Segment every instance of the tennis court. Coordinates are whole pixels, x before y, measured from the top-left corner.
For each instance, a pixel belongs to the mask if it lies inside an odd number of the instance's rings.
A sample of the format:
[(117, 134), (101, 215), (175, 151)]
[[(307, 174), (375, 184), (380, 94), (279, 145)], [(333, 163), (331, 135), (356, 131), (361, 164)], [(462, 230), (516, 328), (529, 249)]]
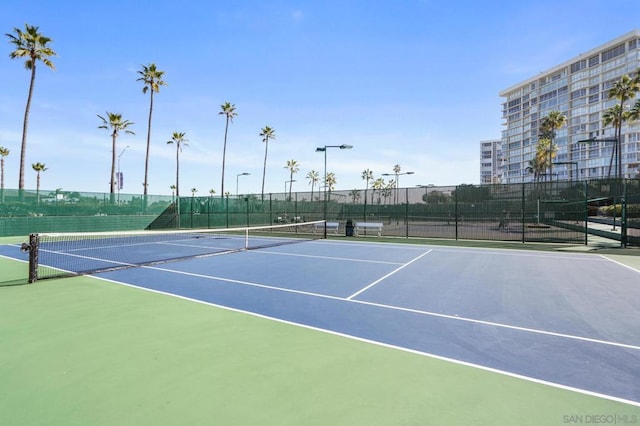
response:
[[(225, 255), (205, 255), (179, 261), (96, 272), (98, 281), (87, 277), (37, 282), (34, 286), (5, 286), (0, 293), (25, 293), (30, 288), (62, 287), (62, 283), (88, 282), (87, 287), (116, 288), (134, 297), (123, 306), (136, 310), (134, 299), (148, 296), (157, 302), (196, 306), (200, 315), (219, 313), (239, 318), (278, 329), (252, 341), (269, 360), (274, 349), (285, 361), (278, 364), (278, 373), (268, 381), (275, 388), (261, 390), (289, 395), (305, 392), (296, 387), (304, 375), (319, 381), (305, 384), (314, 395), (317, 388), (343, 397), (344, 404), (358, 403), (348, 415), (336, 400), (318, 400), (314, 420), (309, 422), (310, 399), (297, 409), (283, 402), (275, 418), (241, 422), (237, 424), (564, 424), (598, 415), (616, 416), (618, 423), (640, 421), (640, 285), (640, 270), (607, 257), (593, 254), (471, 248), (383, 243), (346, 239), (312, 241), (272, 246)], [(231, 363), (234, 379), (244, 380), (241, 388), (253, 396), (252, 381), (268, 387), (260, 371), (238, 373), (236, 360)], [(73, 258), (101, 259), (99, 246), (73, 250)], [(223, 333), (231, 348), (247, 330), (236, 325)], [(15, 244), (0, 246), (1, 256), (26, 259)], [(164, 250), (177, 250), (183, 243), (161, 243)], [(185, 245), (211, 245), (211, 241), (202, 238)], [(289, 334), (305, 336), (300, 349)], [(258, 404), (260, 409), (274, 417), (274, 408)], [(230, 355), (239, 359), (256, 355), (243, 352)], [(180, 328), (180, 319), (169, 312), (168, 317)], [(109, 310), (122, 313), (122, 300)], [(289, 359), (300, 351), (307, 361)], [(450, 390), (462, 381), (464, 390)], [(194, 362), (202, 362), (202, 353), (197, 353)], [(354, 391), (367, 393), (354, 400)], [(542, 423), (539, 410), (548, 410)], [(184, 336), (192, 336), (193, 330), (183, 330)], [(137, 289), (151, 290), (142, 296)], [(55, 256), (65, 256), (58, 247)], [(142, 253), (150, 251), (145, 243)], [(188, 348), (193, 342), (182, 342)]]

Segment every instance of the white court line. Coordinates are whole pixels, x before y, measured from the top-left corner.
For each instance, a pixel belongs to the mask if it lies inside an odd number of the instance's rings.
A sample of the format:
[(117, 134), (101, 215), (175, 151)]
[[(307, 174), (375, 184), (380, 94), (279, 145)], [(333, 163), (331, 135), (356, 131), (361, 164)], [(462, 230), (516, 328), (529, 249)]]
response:
[(613, 259), (609, 258), (604, 255), (598, 255), (600, 256), (606, 260), (631, 270), (635, 272), (640, 273), (640, 270), (637, 269), (633, 267), (620, 262)]
[[(348, 298), (298, 290), (232, 279), (188, 272), (180, 271), (153, 266), (142, 266), (142, 268), (155, 270), (189, 276), (249, 286), (290, 293), (360, 304), (428, 316), (483, 325), (529, 333), (563, 338), (580, 341), (624, 348), (627, 349), (640, 350), (640, 346), (602, 340), (543, 330), (525, 327), (516, 326), (500, 323), (452, 315), (382, 304), (352, 299), (353, 295)], [(412, 262), (429, 253), (425, 252), (420, 256), (413, 260)]]
[(431, 252), (433, 250), (428, 250), (417, 257), (402, 265), (396, 269), (385, 275), (377, 280), (366, 286), (357, 292), (347, 297), (347, 300), (350, 300), (362, 293), (366, 291), (382, 281), (389, 277), (408, 266)]
[[(564, 390), (630, 405), (640, 407), (640, 402), (635, 401), (565, 385), (531, 377), (456, 359), (385, 343), (363, 338), (356, 336), (291, 321), (279, 318), (205, 301), (158, 290), (142, 287), (136, 285), (94, 276), (93, 278), (137, 289), (193, 302), (222, 309), (227, 311), (240, 313), (289, 325), (323, 333), (379, 346), (438, 360), (485, 371), (533, 383), (540, 384), (554, 388)], [(170, 272), (179, 272), (177, 271), (166, 270)]]
[(374, 260), (352, 258), (327, 256), (313, 255), (302, 254), (296, 253), (276, 252), (267, 250), (257, 250), (253, 253), (261, 254), (278, 255), (287, 256), (302, 257), (322, 259), (341, 261), (354, 262), (373, 263), (380, 264), (401, 265), (401, 262), (394, 262)]

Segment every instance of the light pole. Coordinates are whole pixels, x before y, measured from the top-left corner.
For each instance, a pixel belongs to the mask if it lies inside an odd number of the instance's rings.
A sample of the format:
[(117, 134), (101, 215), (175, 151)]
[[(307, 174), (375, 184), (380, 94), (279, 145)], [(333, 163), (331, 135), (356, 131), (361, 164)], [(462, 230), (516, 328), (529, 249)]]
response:
[(326, 180), (327, 176), (327, 148), (337, 148), (342, 150), (347, 149), (352, 149), (353, 145), (343, 144), (341, 145), (326, 145), (322, 147), (317, 147), (315, 152), (324, 152), (324, 196), (323, 209), (324, 231), (323, 236), (326, 240), (327, 236), (327, 228), (326, 224), (327, 218), (327, 184)]
[(243, 172), (236, 175), (236, 197), (238, 197), (239, 193), (238, 189), (239, 177), (242, 176), (246, 176), (251, 174), (247, 172)]
[(408, 172), (398, 173), (392, 173), (394, 174), (388, 173), (383, 173), (382, 176), (394, 176), (396, 177), (395, 184), (395, 204), (397, 204), (398, 199), (397, 194), (399, 186), (399, 176), (402, 175), (409, 175), (414, 174), (413, 170)]
[(121, 172), (120, 165), (121, 158), (124, 153), (130, 146), (128, 144), (120, 153), (118, 156), (117, 174), (118, 180), (118, 202), (119, 204), (119, 199), (120, 191), (123, 187), (123, 180)]

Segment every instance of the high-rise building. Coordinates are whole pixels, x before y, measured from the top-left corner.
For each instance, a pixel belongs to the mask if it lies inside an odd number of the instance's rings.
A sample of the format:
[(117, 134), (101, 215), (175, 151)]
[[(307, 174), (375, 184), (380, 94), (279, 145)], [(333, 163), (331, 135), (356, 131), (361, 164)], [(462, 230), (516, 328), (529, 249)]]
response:
[(503, 172), (502, 141), (498, 139), (499, 140), (488, 140), (480, 142), (480, 157), (481, 161), (480, 166), (480, 183), (483, 184), (503, 183), (502, 174)]
[[(613, 154), (615, 144), (615, 129), (613, 125), (603, 126), (603, 114), (620, 101), (608, 96), (608, 90), (624, 75), (634, 76), (640, 68), (640, 31), (635, 30), (502, 91), (499, 95), (504, 98), (503, 109), (504, 129), (502, 133), (502, 151), (504, 159), (503, 183), (531, 182), (534, 178), (529, 162), (534, 158), (540, 131), (540, 122), (551, 111), (557, 110), (567, 117), (566, 125), (555, 132), (556, 156), (553, 161), (551, 177), (545, 175), (542, 179), (565, 180), (616, 177), (616, 158)], [(622, 176), (635, 178), (638, 174), (640, 157), (640, 121), (622, 123), (621, 154)], [(627, 109), (640, 98), (639, 93), (625, 105)]]

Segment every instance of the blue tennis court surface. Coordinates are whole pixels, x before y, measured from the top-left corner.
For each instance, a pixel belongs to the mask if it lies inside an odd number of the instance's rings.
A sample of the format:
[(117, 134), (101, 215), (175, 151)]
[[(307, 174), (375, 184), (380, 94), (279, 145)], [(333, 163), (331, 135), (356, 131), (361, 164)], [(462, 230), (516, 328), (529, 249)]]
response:
[[(301, 325), (400, 348), (575, 390), (640, 405), (640, 272), (598, 255), (462, 248), (346, 241), (321, 240), (224, 255), (217, 255), (161, 264), (100, 273), (98, 277)], [(16, 253), (16, 248), (4, 246), (0, 254)]]

